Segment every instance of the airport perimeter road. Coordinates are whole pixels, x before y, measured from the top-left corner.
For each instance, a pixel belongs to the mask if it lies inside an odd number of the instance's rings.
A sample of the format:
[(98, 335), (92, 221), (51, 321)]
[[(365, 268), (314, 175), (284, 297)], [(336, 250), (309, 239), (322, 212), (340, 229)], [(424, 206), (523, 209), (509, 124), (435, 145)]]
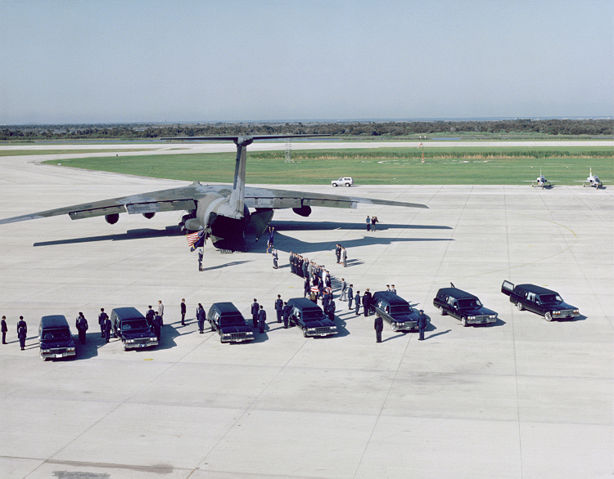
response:
[[(607, 478), (614, 473), (613, 401), (614, 384), (614, 188), (555, 187), (550, 191), (527, 187), (407, 186), (352, 188), (347, 194), (426, 203), (428, 210), (362, 206), (355, 210), (316, 209), (307, 220), (286, 211), (275, 216), (281, 269), (273, 270), (263, 242), (249, 253), (222, 254), (207, 246), (202, 274), (182, 235), (166, 234), (165, 226), (176, 224), (180, 213), (159, 214), (150, 220), (124, 214), (115, 226), (99, 218), (72, 221), (65, 216), (0, 226), (0, 314), (8, 316), (8, 345), (0, 345), (0, 477), (5, 478), (329, 478)], [(361, 291), (376, 291), (393, 282), (401, 295), (427, 312), (433, 325), (421, 343), (415, 334), (396, 334), (385, 325), (383, 344), (376, 344), (372, 318), (356, 317), (337, 299), (339, 338), (305, 339), (297, 328), (283, 329), (274, 320), (273, 302), (278, 292), (285, 299), (302, 295), (302, 280), (289, 274), (287, 251), (296, 251), (327, 266), (337, 279), (344, 277)], [(83, 202), (174, 186), (180, 183), (36, 165), (31, 158), (0, 158), (0, 218)], [(166, 305), (162, 347), (150, 351), (124, 352), (116, 338), (105, 346), (99, 337), (96, 318), (100, 307), (135, 306), (143, 311), (160, 298)], [(250, 345), (221, 345), (215, 333), (198, 334), (193, 315), (197, 302), (233, 301), (246, 316), (253, 297), (266, 305), (269, 330)], [(41, 314), (66, 314), (72, 326), (79, 310), (89, 319), (88, 343), (73, 361), (43, 362), (38, 356), (37, 328)], [(580, 320), (549, 323), (531, 313), (517, 311), (499, 290), (502, 280), (536, 283), (556, 290), (585, 315)], [(486, 306), (497, 311), (502, 321), (489, 327), (462, 327), (454, 318), (440, 316), (431, 305), (436, 290), (450, 283), (477, 294)], [(20, 352), (15, 329), (20, 313), (28, 323), (27, 349)], [(345, 269), (334, 263), (334, 244), (346, 245), (350, 264)], [(180, 327), (178, 307), (182, 296), (187, 300), (189, 325)], [(381, 222), (377, 232), (364, 232), (365, 215), (377, 215)]]

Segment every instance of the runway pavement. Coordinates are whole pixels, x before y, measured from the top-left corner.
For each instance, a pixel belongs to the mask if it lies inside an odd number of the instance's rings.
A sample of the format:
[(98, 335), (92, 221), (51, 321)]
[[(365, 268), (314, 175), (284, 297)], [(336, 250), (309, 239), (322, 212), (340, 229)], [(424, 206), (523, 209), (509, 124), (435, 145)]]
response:
[[(156, 215), (152, 220), (125, 214), (115, 226), (97, 218), (75, 221), (60, 217), (0, 226), (0, 312), (9, 318), (8, 345), (0, 345), (0, 477), (5, 478), (301, 478), (605, 478), (614, 475), (614, 220), (614, 188), (555, 187), (550, 191), (521, 186), (371, 186), (334, 191), (360, 196), (426, 203), (428, 210), (361, 205), (357, 210), (317, 209), (306, 220), (286, 210), (275, 215), (281, 269), (273, 270), (263, 240), (249, 253), (223, 254), (206, 245), (205, 271), (200, 273), (183, 237), (165, 229), (179, 220), (180, 212)], [(278, 293), (285, 299), (302, 295), (302, 283), (287, 267), (287, 251), (296, 251), (327, 266), (337, 279), (344, 277), (358, 289), (376, 291), (393, 282), (401, 295), (427, 312), (433, 325), (423, 343), (414, 334), (398, 334), (385, 327), (383, 344), (376, 344), (372, 318), (356, 317), (337, 299), (339, 337), (307, 340), (296, 327), (284, 331), (274, 320), (273, 303)], [(38, 165), (42, 157), (0, 157), (0, 218), (99, 199), (164, 188), (184, 183)], [(166, 305), (162, 347), (150, 351), (124, 352), (117, 339), (105, 346), (99, 337), (96, 318), (99, 307), (135, 306), (143, 311), (160, 298)], [(266, 305), (269, 330), (252, 344), (222, 345), (215, 333), (198, 334), (194, 318), (196, 302), (233, 301), (247, 317), (253, 297)], [(43, 362), (38, 355), (37, 326), (42, 314), (66, 314), (72, 326), (79, 310), (89, 319), (88, 344), (74, 361)], [(517, 311), (499, 289), (503, 280), (536, 283), (556, 290), (584, 314), (580, 320), (548, 323), (532, 313)], [(454, 318), (440, 316), (431, 304), (436, 290), (450, 283), (477, 294), (486, 306), (497, 311), (501, 320), (493, 326), (463, 328)], [(27, 351), (19, 351), (15, 328), (20, 313), (28, 323)], [(335, 264), (333, 247), (337, 241), (348, 248), (348, 268)], [(365, 215), (377, 215), (381, 222), (377, 232), (364, 232)], [(187, 300), (189, 324), (183, 328), (178, 322), (181, 297)], [(300, 185), (299, 189), (329, 192), (330, 187)]]

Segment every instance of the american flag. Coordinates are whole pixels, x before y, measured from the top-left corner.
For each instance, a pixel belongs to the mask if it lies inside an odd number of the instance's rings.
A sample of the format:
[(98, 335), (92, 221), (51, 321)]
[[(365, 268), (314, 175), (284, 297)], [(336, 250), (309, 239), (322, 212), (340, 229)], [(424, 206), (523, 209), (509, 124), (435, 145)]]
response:
[(203, 229), (198, 231), (187, 235), (186, 234), (186, 239), (189, 246), (193, 248), (196, 246), (193, 246), (197, 243), (204, 233)]

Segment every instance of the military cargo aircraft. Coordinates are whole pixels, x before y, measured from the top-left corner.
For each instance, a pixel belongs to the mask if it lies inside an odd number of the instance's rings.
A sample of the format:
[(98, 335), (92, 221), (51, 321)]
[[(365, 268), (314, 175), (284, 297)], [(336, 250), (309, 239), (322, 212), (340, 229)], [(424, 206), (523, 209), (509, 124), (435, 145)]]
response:
[(108, 224), (116, 224), (121, 213), (140, 214), (149, 219), (159, 212), (178, 210), (186, 212), (179, 224), (183, 232), (204, 230), (205, 238), (210, 239), (216, 248), (224, 250), (246, 250), (252, 238), (260, 237), (271, 221), (275, 209), (290, 208), (298, 215), (305, 217), (310, 215), (314, 206), (354, 208), (360, 203), (409, 207), (428, 208), (422, 204), (363, 198), (340, 195), (323, 194), (245, 186), (246, 164), (246, 148), (255, 140), (323, 136), (328, 135), (256, 135), (252, 136), (227, 136), (162, 138), (166, 140), (220, 140), (233, 141), (236, 146), (236, 158), (233, 185), (203, 185), (196, 181), (187, 186), (103, 200), (33, 213), (0, 220), (0, 224), (9, 223), (67, 214), (73, 220), (103, 215)]

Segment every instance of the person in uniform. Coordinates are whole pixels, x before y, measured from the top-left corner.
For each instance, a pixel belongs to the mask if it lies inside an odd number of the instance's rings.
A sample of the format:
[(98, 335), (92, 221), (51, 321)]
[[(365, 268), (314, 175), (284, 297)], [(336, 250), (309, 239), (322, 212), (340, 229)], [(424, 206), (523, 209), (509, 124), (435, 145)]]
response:
[(88, 328), (88, 323), (82, 312), (79, 312), (78, 316), (76, 320), (76, 326), (78, 333), (79, 340), (81, 344), (85, 344), (86, 342), (86, 332)]
[(353, 294), (353, 284), (350, 284), (348, 290), (348, 309), (351, 310), (352, 308)]
[(255, 297), (251, 306), (251, 310), (252, 318), (253, 328), (256, 329), (258, 324), (258, 316), (260, 308), (260, 306), (258, 303), (256, 298)]
[(182, 298), (180, 305), (181, 315), (181, 324), (185, 326), (185, 317), (187, 309), (185, 301), (185, 298)]
[(291, 307), (286, 303), (288, 302), (284, 302), (283, 313), (283, 318), (284, 328), (287, 329), (288, 327), (289, 322), (289, 318), (291, 311)]
[(274, 305), (276, 312), (277, 318), (277, 322), (280, 323), (282, 322), (283, 306), (283, 302), (281, 298), (281, 295), (278, 294)]
[(20, 316), (20, 320), (17, 324), (17, 333), (21, 349), (22, 350), (26, 349), (25, 348), (25, 344), (27, 335), (27, 325), (23, 318), (23, 316)]
[(146, 313), (146, 320), (148, 325), (152, 328), (153, 328), (154, 324), (154, 320), (155, 314), (154, 310), (153, 310), (151, 305), (149, 305), (148, 308), (149, 308), (147, 312)]
[(196, 310), (196, 316), (198, 324), (199, 333), (202, 334), (204, 333), (204, 325), (206, 318), (206, 313), (202, 304), (198, 302), (198, 306)]
[(423, 310), (420, 310), (419, 313), (418, 323), (419, 335), (419, 339), (420, 341), (424, 340), (424, 334), (426, 327), (427, 323), (427, 319), (425, 314)]
[(159, 343), (161, 339), (161, 332), (163, 323), (162, 318), (159, 314), (154, 315), (153, 326), (154, 333), (156, 336)]
[(362, 301), (364, 315), (365, 317), (370, 315), (371, 299), (371, 294), (369, 290), (369, 288), (367, 288), (363, 296)]
[(382, 340), (383, 320), (379, 315), (377, 315), (374, 321), (374, 328), (376, 332), (376, 342), (381, 344)]
[(204, 252), (204, 248), (200, 247), (199, 249), (198, 247), (198, 265), (199, 271), (203, 271), (203, 264)]
[(360, 304), (361, 299), (360, 295), (360, 291), (357, 291), (357, 292), (354, 298), (355, 302), (355, 315), (358, 316), (361, 302)]
[(6, 322), (6, 316), (3, 315), (1, 321), (2, 342), (2, 344), (6, 344), (6, 334), (8, 331), (7, 323)]
[(331, 298), (328, 305), (328, 316), (331, 321), (334, 322), (335, 318), (335, 315), (336, 305), (334, 301), (335, 300)]
[(162, 302), (162, 300), (158, 300), (158, 306), (157, 313), (160, 318), (161, 324), (163, 324), (164, 306)]
[(266, 312), (263, 308), (263, 305), (260, 305), (258, 315), (258, 323), (259, 331), (260, 333), (264, 333), (266, 324)]
[(104, 308), (99, 309), (101, 312), (98, 317), (98, 320), (100, 328), (101, 333), (101, 337), (105, 337), (104, 330), (104, 323), (107, 318), (108, 320), (108, 316), (104, 310)]
[(272, 252), (273, 265), (273, 269), (278, 269), (278, 253), (276, 249), (273, 249)]
[(102, 323), (102, 330), (103, 338), (105, 339), (105, 343), (108, 343), (110, 339), (111, 329), (112, 327), (111, 322), (107, 314), (106, 316)]

